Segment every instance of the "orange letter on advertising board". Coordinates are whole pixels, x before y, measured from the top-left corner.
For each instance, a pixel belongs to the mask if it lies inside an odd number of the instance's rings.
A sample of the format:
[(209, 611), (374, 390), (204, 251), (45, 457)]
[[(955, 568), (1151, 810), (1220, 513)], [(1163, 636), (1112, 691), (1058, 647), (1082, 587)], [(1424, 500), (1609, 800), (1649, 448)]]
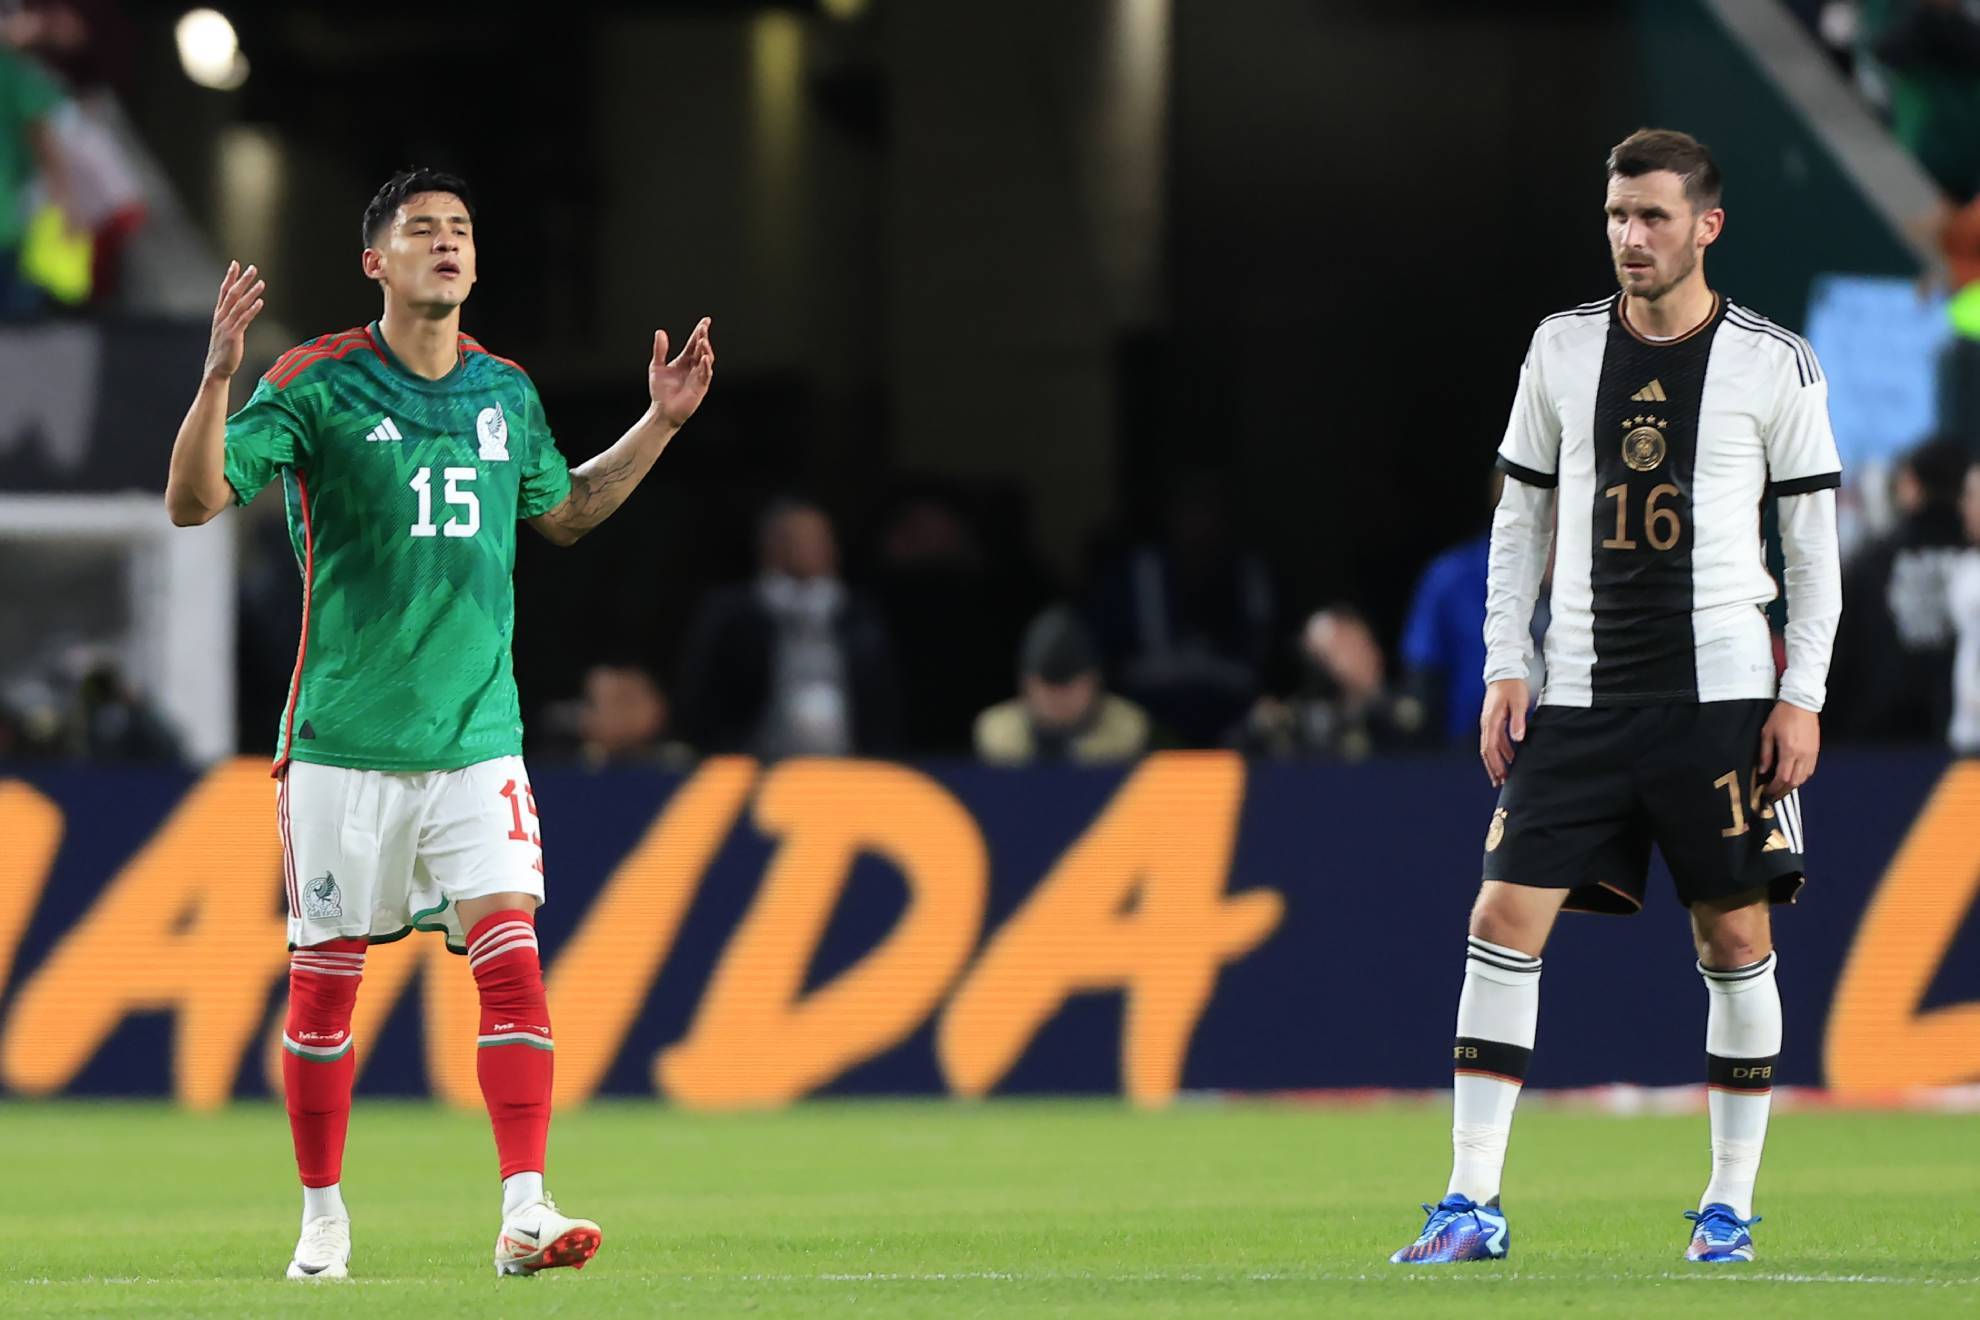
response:
[(615, 871), (607, 887), (592, 904), (577, 932), (559, 950), (546, 986), (556, 1035), (555, 1100), (561, 1106), (587, 1100), (599, 1086), (646, 1001), (689, 905), (711, 861), (729, 835), (756, 777), (756, 762), (744, 757), (711, 758), (669, 801), (665, 811)]
[[(670, 798), (664, 811), (619, 865), (545, 975), (556, 1040), (555, 1101), (560, 1106), (584, 1102), (596, 1092), (645, 1001), (705, 870), (730, 831), (756, 775), (756, 762), (744, 757), (712, 757)], [(430, 933), (416, 933), (396, 944), (372, 947), (352, 1024), (357, 1071), (362, 1072), (375, 1038), (415, 975), (422, 975), (423, 1034), (428, 1082), (435, 1097), (464, 1108), (481, 1107), (475, 1044), (479, 997), (465, 959), (447, 953), (443, 940)], [(272, 1093), (281, 1092), (280, 1022), (267, 1043), (264, 1063)]]
[[(947, 990), (977, 941), (986, 895), (988, 856), (974, 819), (947, 791), (923, 774), (893, 764), (787, 761), (768, 774), (754, 812), (759, 829), (783, 838), (754, 902), (724, 953), (686, 1038), (660, 1055), (656, 1080), (669, 1095), (690, 1105), (717, 1107), (776, 1104), (798, 1098), (857, 1063), (895, 1046), (923, 1022)], [(802, 998), (803, 978), (860, 853), (875, 853), (896, 866), (910, 889), (908, 907), (895, 927), (865, 959)]]
[(13, 958), (50, 873), (51, 866), (63, 834), (64, 822), (59, 808), (31, 786), (18, 780), (0, 781), (0, 879), (0, 992), (6, 988)]
[(262, 1025), (270, 990), (287, 962), (285, 923), (280, 912), (281, 866), (271, 783), (265, 761), (243, 759), (218, 767), (196, 785), (26, 983), (14, 1003), (0, 1047), (0, 1075), (10, 1087), (39, 1095), (67, 1086), (128, 1014), (171, 1010), (175, 1015), (174, 1068), (176, 1094), (184, 1104), (212, 1108), (228, 1099), (245, 1051)]
[[(381, 1030), (416, 977), (420, 980), (423, 1037), (427, 1082), (433, 1097), (460, 1108), (481, 1107), (474, 1053), (479, 997), (464, 958), (450, 953), (441, 935), (418, 930), (398, 940), (370, 946), (352, 1018), (351, 1035), (355, 1076), (362, 1076)], [(283, 1092), (281, 1032), (286, 1008), (279, 1006), (263, 1042), (263, 1072), (270, 1094), (279, 1097)]]
[(1980, 892), (1980, 762), (1959, 761), (1946, 772), (1891, 863), (1861, 923), (1839, 984), (1828, 1025), (1825, 1053), (1828, 1085), (1840, 1090), (1862, 1092), (1955, 1084), (1980, 1079), (1980, 1002), (1920, 1011), (1920, 1005)]
[(940, 1063), (953, 1089), (969, 1096), (985, 1095), (1007, 1074), (1042, 1026), (1076, 993), (1126, 987), (1127, 997), (1121, 1071), (1126, 1092), (1137, 1104), (1164, 1104), (1178, 1089), (1189, 1038), (1209, 1000), (1220, 965), (1248, 953), (1278, 925), (1284, 906), (1279, 894), (1265, 890), (1229, 897), (1225, 889), (1244, 787), (1243, 761), (1228, 753), (1168, 753), (1149, 757), (1014, 917), (999, 931), (945, 1012), (937, 1035)]

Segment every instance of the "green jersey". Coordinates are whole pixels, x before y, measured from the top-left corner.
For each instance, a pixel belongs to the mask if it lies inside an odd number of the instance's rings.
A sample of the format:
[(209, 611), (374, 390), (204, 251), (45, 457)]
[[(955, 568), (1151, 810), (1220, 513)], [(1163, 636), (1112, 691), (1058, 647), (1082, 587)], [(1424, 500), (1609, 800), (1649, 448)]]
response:
[(37, 123), (45, 124), (63, 99), (61, 89), (31, 60), (0, 42), (0, 259), (12, 259), (27, 229), (26, 195), (35, 175), (35, 164), (28, 139), (28, 128)]
[(276, 773), (292, 759), (334, 766), (397, 771), (446, 770), (520, 752), (522, 727), (512, 667), (513, 583), (517, 522), (555, 508), (571, 489), (568, 469), (547, 426), (539, 396), (524, 370), (462, 335), (457, 366), (440, 381), (416, 376), (396, 360), (376, 324), (310, 340), (279, 358), (226, 427), (225, 475), (243, 505), (279, 475), (283, 483), (290, 536), (302, 578), (303, 616), (297, 662), (277, 737)]

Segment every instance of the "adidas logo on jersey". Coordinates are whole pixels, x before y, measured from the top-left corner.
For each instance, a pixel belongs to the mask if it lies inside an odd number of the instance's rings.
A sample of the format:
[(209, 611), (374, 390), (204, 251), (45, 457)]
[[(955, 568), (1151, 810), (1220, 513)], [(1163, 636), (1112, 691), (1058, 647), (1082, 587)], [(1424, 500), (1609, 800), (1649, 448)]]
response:
[(1654, 380), (1630, 397), (1632, 401), (1653, 402), (1667, 402), (1667, 396), (1659, 379)]
[(393, 441), (399, 441), (405, 439), (393, 420), (388, 415), (364, 437), (370, 442)]

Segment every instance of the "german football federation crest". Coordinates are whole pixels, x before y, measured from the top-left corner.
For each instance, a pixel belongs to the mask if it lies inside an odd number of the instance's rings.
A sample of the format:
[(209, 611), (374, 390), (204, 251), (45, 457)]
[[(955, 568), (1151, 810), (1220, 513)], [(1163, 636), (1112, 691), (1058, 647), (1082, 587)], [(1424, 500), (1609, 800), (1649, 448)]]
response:
[(1651, 416), (1638, 416), (1624, 420), (1624, 425), (1632, 427), (1622, 441), (1622, 454), (1625, 464), (1632, 470), (1638, 472), (1650, 472), (1661, 466), (1667, 457), (1668, 445), (1663, 429), (1668, 425), (1667, 421)]
[(510, 458), (507, 448), (508, 431), (505, 414), (498, 403), (482, 410), (478, 415), (476, 425), (479, 442), (479, 458), (484, 461), (506, 461)]
[(304, 916), (313, 920), (342, 917), (341, 893), (332, 873), (326, 872), (321, 876), (311, 879), (303, 886), (302, 893)]
[(1495, 851), (1503, 841), (1508, 812), (1504, 807), (1495, 810), (1489, 826), (1485, 841), (1485, 852)]

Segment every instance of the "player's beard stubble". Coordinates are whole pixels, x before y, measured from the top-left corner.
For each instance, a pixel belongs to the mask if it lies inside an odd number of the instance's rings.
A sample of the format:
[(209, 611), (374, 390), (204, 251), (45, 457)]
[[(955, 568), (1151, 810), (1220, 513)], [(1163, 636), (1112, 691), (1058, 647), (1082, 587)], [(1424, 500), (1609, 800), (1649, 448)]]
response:
[(1675, 259), (1676, 263), (1668, 278), (1642, 287), (1633, 287), (1629, 273), (1623, 268), (1626, 260), (1648, 260), (1654, 272), (1660, 271), (1655, 255), (1649, 253), (1627, 250), (1612, 253), (1612, 263), (1620, 288), (1627, 295), (1652, 304), (1684, 282), (1696, 268), (1699, 255), (1696, 248), (1686, 247)]

